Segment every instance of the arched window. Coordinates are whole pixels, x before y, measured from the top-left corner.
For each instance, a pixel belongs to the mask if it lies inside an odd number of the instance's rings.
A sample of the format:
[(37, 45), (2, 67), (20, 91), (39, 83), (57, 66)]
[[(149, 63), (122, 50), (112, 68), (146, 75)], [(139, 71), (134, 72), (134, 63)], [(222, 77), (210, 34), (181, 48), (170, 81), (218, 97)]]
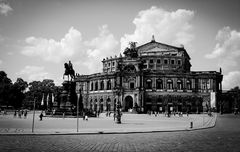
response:
[(100, 84), (100, 90), (104, 90), (104, 81), (101, 81)]
[(187, 89), (187, 90), (191, 90), (192, 88), (191, 81), (189, 80), (188, 79), (186, 83)]
[(124, 71), (127, 73), (135, 73), (136, 71), (135, 66), (133, 65), (126, 65), (128, 66), (124, 67)]
[(146, 82), (146, 89), (152, 89), (152, 80), (150, 79), (149, 78)]
[(173, 81), (170, 79), (168, 79), (167, 82), (167, 89), (171, 89), (169, 90), (173, 89)]
[(96, 81), (95, 84), (95, 90), (98, 90), (98, 81)]
[(107, 90), (111, 90), (111, 80), (108, 80), (107, 83)]
[(177, 80), (177, 88), (178, 90), (182, 90), (182, 81), (181, 80)]
[(91, 85), (90, 90), (93, 91), (93, 82), (91, 82)]
[(163, 83), (161, 79), (157, 79), (156, 82), (156, 89), (163, 89)]

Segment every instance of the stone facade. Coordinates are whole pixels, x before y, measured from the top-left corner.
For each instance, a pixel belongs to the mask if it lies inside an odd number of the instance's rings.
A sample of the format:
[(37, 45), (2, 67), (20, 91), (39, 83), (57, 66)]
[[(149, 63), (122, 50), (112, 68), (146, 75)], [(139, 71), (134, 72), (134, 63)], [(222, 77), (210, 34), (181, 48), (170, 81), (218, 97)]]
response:
[(130, 47), (125, 49), (123, 57), (122, 55), (108, 58), (102, 60), (103, 68), (103, 72), (89, 75), (80, 75), (75, 79), (76, 83), (76, 93), (81, 88), (81, 93), (83, 97), (83, 106), (88, 109), (104, 111), (113, 111), (115, 107), (115, 103), (119, 100), (121, 102), (123, 111), (131, 111), (146, 112), (150, 110), (163, 112), (167, 111), (184, 112), (190, 111), (195, 112), (207, 111), (210, 107), (218, 109), (218, 96), (221, 91), (222, 76), (221, 72), (211, 71), (191, 71), (190, 57), (184, 47), (177, 47), (157, 42), (153, 39), (152, 41), (143, 45), (137, 47), (135, 42), (130, 43)]

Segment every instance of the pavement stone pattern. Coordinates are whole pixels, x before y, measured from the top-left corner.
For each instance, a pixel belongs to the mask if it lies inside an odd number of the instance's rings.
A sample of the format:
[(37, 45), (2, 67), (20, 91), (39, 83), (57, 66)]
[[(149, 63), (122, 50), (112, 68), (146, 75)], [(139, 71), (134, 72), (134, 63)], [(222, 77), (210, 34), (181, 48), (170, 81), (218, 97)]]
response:
[(40, 152), (59, 151), (78, 151), (89, 152), (93, 151), (106, 152), (140, 152), (144, 151), (155, 152), (169, 151), (174, 152), (198, 152), (202, 151), (225, 152), (239, 152), (240, 150), (239, 141), (240, 143), (240, 116), (231, 114), (225, 115), (219, 115), (217, 119), (216, 126), (212, 128), (200, 130), (187, 131), (173, 132), (165, 132), (143, 133), (119, 134), (101, 134), (79, 135), (0, 135), (0, 152), (11, 151), (23, 152), (34, 151)]

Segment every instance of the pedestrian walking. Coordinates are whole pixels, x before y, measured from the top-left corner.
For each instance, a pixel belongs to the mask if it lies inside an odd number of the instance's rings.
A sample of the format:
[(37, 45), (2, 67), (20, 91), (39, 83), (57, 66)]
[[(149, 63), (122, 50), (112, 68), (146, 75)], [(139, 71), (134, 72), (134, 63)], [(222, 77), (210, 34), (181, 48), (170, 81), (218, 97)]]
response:
[(65, 112), (63, 112), (63, 120), (65, 117)]
[(26, 120), (27, 116), (27, 110), (25, 110), (24, 113), (24, 117)]
[(98, 118), (100, 114), (100, 109), (97, 114)]
[(85, 120), (85, 113), (83, 111), (83, 120)]
[(41, 121), (42, 121), (43, 115), (42, 111), (40, 115), (39, 114), (40, 120)]
[(88, 117), (89, 116), (85, 115), (85, 120), (88, 121)]
[(18, 110), (18, 117), (21, 118), (21, 112), (22, 111)]
[(114, 122), (116, 118), (116, 112), (114, 112)]
[(16, 118), (17, 112), (15, 109), (14, 114), (14, 118)]

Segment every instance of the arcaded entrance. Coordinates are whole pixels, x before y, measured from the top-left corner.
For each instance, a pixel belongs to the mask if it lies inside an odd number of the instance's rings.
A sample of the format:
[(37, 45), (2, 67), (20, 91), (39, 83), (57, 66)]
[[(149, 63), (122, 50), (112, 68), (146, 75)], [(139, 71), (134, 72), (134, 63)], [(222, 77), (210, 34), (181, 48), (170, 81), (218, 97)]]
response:
[(125, 111), (129, 111), (128, 110), (133, 108), (133, 98), (131, 96), (127, 96), (125, 99)]

